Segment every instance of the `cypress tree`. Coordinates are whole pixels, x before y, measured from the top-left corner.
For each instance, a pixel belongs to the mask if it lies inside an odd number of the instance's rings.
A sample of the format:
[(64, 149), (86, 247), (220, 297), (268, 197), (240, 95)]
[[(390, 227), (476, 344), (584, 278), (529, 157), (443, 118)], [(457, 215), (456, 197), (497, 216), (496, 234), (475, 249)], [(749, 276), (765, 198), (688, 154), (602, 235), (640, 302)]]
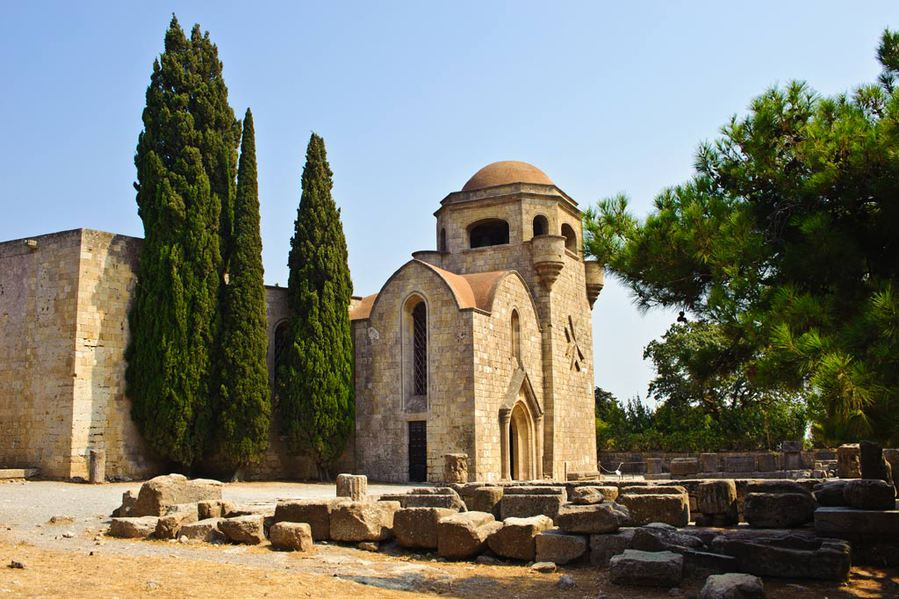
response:
[(292, 453), (310, 452), (322, 477), (328, 478), (330, 464), (340, 456), (354, 427), (353, 349), (348, 312), (352, 286), (347, 260), (347, 249), (339, 212), (331, 195), (332, 173), (327, 161), (324, 140), (313, 132), (308, 145), (302, 179), (302, 191), (289, 258), (288, 299), (292, 312), (284, 361), (278, 368), (280, 422)]
[(132, 417), (150, 446), (162, 456), (187, 468), (199, 458), (207, 441), (210, 408), (208, 398), (218, 319), (218, 296), (223, 272), (222, 241), (229, 238), (239, 125), (227, 103), (227, 93), (216, 48), (196, 25), (188, 40), (174, 15), (165, 36), (165, 51), (154, 62), (135, 159), (137, 170), (137, 202), (145, 233), (129, 321), (131, 337), (127, 351), (126, 390), (132, 401)]
[(237, 188), (234, 206), (232, 245), (227, 283), (222, 292), (222, 319), (219, 368), (219, 385), (217, 397), (214, 447), (218, 456), (230, 464), (237, 466), (258, 460), (267, 448), (271, 409), (266, 358), (267, 349), (266, 308), (263, 272), (254, 130), (252, 115), (248, 108), (243, 123), (243, 133), (237, 178)]

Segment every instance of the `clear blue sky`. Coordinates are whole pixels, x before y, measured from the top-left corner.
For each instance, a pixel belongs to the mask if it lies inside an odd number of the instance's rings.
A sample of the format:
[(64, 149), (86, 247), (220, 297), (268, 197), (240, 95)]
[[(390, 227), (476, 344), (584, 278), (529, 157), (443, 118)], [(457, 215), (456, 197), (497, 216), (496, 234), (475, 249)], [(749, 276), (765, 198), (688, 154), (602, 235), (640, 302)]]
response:
[[(320, 2), (6, 2), (0, 22), (0, 113), (4, 117), (0, 159), (0, 241), (83, 226), (142, 237), (134, 199), (134, 153), (152, 60), (162, 51), (163, 35), (173, 11), (186, 29), (198, 21), (218, 46), (232, 105), (239, 117), (250, 105), (256, 124), (266, 281), (286, 284), (286, 258), (300, 192), (300, 173), (310, 131), (324, 135), (335, 177), (334, 196), (342, 210), (356, 294), (372, 294), (415, 250), (435, 248), (433, 212), (446, 194), (457, 189), (480, 167), (495, 160), (525, 160), (538, 166), (584, 207), (620, 191), (631, 196), (636, 213), (645, 214), (659, 190), (689, 178), (698, 142), (713, 137), (732, 114), (743, 112), (751, 99), (772, 85), (802, 78), (823, 94), (839, 93), (876, 77), (875, 47), (883, 27), (899, 28), (899, 2), (770, 2)], [(642, 360), (643, 347), (667, 328), (675, 316), (663, 313), (639, 314), (625, 289), (611, 280), (594, 307), (596, 382), (622, 398), (645, 394), (652, 368)]]

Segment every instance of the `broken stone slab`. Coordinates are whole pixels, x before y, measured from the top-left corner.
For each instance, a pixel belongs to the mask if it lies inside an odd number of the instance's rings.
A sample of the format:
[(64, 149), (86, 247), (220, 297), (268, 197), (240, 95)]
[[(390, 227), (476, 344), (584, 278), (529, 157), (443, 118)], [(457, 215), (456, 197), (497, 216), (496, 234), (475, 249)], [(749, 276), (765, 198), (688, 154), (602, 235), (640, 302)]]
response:
[(314, 550), (312, 534), (310, 525), (306, 523), (292, 522), (283, 521), (273, 524), (269, 531), (271, 543), (274, 548), (308, 553)]
[(623, 553), (612, 557), (609, 564), (609, 575), (611, 582), (622, 585), (641, 586), (651, 586), (669, 588), (678, 586), (683, 578), (683, 557), (676, 553), (666, 551), (662, 552), (649, 552), (627, 549)]
[(819, 507), (814, 514), (815, 533), (820, 536), (847, 539), (855, 541), (867, 538), (894, 540), (899, 539), (899, 510), (862, 510), (845, 507)]
[(504, 488), (504, 495), (555, 495), (566, 496), (566, 492), (564, 486), (536, 485), (509, 485)]
[(746, 495), (744, 506), (744, 518), (750, 526), (758, 528), (773, 528), (778, 529), (799, 527), (812, 521), (816, 507), (815, 501), (810, 495), (802, 493), (750, 493)]
[(686, 527), (690, 521), (690, 514), (689, 499), (687, 493), (677, 494), (639, 494), (626, 492), (619, 497), (619, 503), (627, 507), (629, 511), (631, 525), (638, 526), (654, 522), (662, 522), (678, 527)]
[(222, 482), (208, 479), (188, 479), (184, 476), (179, 474), (170, 474), (156, 477), (144, 483), (140, 489), (137, 500), (131, 510), (132, 516), (162, 516), (171, 505), (189, 503), (196, 503), (203, 500), (222, 500)]
[(694, 476), (699, 473), (700, 469), (699, 459), (695, 458), (673, 458), (669, 465), (669, 471), (672, 476), (679, 476), (681, 477)]
[(260, 515), (245, 515), (231, 518), (222, 519), (219, 523), (219, 528), (229, 541), (236, 543), (255, 545), (265, 542), (264, 516)]
[(486, 546), (487, 539), (504, 525), (500, 522), (497, 522), (491, 513), (479, 512), (465, 512), (452, 515), (440, 520), (437, 527), (438, 545), (438, 556), (448, 559), (468, 559), (482, 552)]
[(108, 534), (113, 537), (122, 538), (139, 538), (144, 539), (149, 537), (155, 533), (156, 528), (158, 521), (158, 517), (152, 516), (144, 516), (140, 517), (120, 517), (112, 518)]
[(566, 533), (579, 534), (599, 534), (616, 532), (622, 525), (627, 523), (630, 517), (627, 508), (615, 502), (605, 502), (600, 504), (586, 505), (565, 504), (561, 506), (554, 521), (559, 528)]
[(811, 491), (808, 487), (795, 481), (783, 480), (750, 480), (746, 486), (746, 493), (767, 493), (771, 494), (794, 493), (810, 495)]
[(391, 538), (394, 521), (394, 515), (401, 507), (399, 502), (389, 501), (380, 501), (376, 502), (353, 502), (340, 504), (335, 507), (331, 514), (330, 521), (330, 539), (337, 541), (348, 542), (381, 541)]
[(700, 599), (764, 599), (765, 593), (763, 581), (759, 577), (748, 574), (738, 573), (726, 573), (708, 577), (700, 593)]
[(843, 492), (849, 480), (836, 480), (820, 483), (814, 487), (813, 495), (818, 505), (831, 507), (838, 506), (845, 506), (846, 502)]
[(532, 494), (510, 493), (510, 488), (506, 488), (500, 504), (500, 511), (503, 519), (514, 517), (525, 518), (538, 515), (544, 515), (554, 520), (558, 517), (560, 507), (565, 501), (565, 494)]
[(740, 571), (756, 575), (787, 578), (804, 578), (839, 581), (847, 580), (850, 567), (850, 547), (848, 542), (832, 539), (818, 539), (814, 537), (774, 536), (768, 539), (757, 538), (752, 541), (723, 535), (716, 538), (712, 543), (712, 551), (736, 557)]
[(436, 549), (438, 545), (437, 536), (437, 525), (441, 519), (459, 512), (448, 508), (412, 507), (414, 508), (401, 508), (394, 514), (393, 533), (398, 544), (404, 547), (409, 548)]
[(112, 517), (131, 517), (134, 507), (137, 503), (138, 496), (138, 492), (134, 490), (124, 491), (122, 498), (122, 504), (112, 512)]
[(706, 515), (732, 515), (735, 519), (737, 516), (737, 491), (735, 481), (731, 479), (719, 479), (700, 483), (697, 487), (697, 510)]
[(679, 485), (631, 485), (620, 488), (620, 494), (643, 495), (683, 495), (688, 494), (686, 487)]
[(155, 531), (156, 538), (161, 539), (177, 539), (183, 525), (198, 521), (198, 505), (192, 503), (188, 504), (178, 504), (169, 507), (166, 515), (159, 517)]
[(674, 529), (650, 526), (645, 526), (635, 529), (629, 548), (647, 551), (668, 551), (682, 552), (689, 548), (699, 549), (705, 546), (701, 539), (696, 536), (681, 533)]
[(583, 505), (599, 504), (605, 500), (605, 496), (595, 487), (574, 487), (569, 493), (569, 501), (574, 504)]
[(711, 574), (720, 574), (732, 572), (738, 569), (738, 562), (736, 558), (711, 552), (694, 549), (688, 549), (679, 552), (684, 558), (684, 571), (685, 575), (695, 577), (707, 576)]
[(553, 521), (549, 518), (542, 515), (525, 518), (508, 518), (503, 521), (503, 526), (488, 538), (488, 547), (499, 556), (506, 558), (524, 561), (534, 561), (536, 552), (536, 537), (542, 532), (553, 527)]
[(837, 474), (839, 478), (860, 478), (861, 474), (860, 469), (860, 448), (858, 443), (846, 444), (840, 445), (837, 449)]
[(184, 537), (190, 541), (199, 541), (213, 543), (219, 543), (225, 541), (226, 537), (221, 531), (220, 526), (224, 519), (222, 518), (201, 519), (196, 522), (183, 525), (179, 532), (179, 538)]
[(590, 535), (590, 561), (593, 566), (602, 567), (608, 566), (610, 559), (614, 556), (623, 553), (624, 550), (629, 549), (635, 533), (635, 528), (622, 528), (617, 533), (605, 534), (598, 534)]
[(410, 507), (436, 507), (452, 509), (456, 511), (466, 511), (467, 507), (460, 495), (452, 487), (435, 487), (431, 488), (423, 488), (413, 489), (411, 492), (403, 494), (387, 494), (380, 496), (379, 501), (395, 501), (400, 503), (401, 507), (405, 508)]
[(542, 532), (537, 535), (535, 542), (535, 561), (542, 562), (551, 562), (562, 565), (575, 562), (583, 558), (587, 553), (589, 545), (587, 536), (567, 533), (558, 528), (553, 528)]
[(493, 514), (496, 519), (501, 516), (500, 503), (504, 494), (502, 486), (480, 486), (471, 488), (467, 485), (460, 494), (462, 497), (468, 511), (479, 511)]
[(329, 498), (327, 499), (308, 499), (279, 501), (276, 507), (273, 519), (275, 523), (284, 521), (308, 523), (311, 528), (314, 541), (326, 541), (330, 539), (331, 515), (335, 508), (350, 502), (347, 498)]
[(847, 481), (843, 491), (844, 499), (847, 506), (862, 510), (892, 510), (896, 508), (895, 488), (891, 483), (877, 479), (858, 479)]
[(336, 477), (336, 496), (341, 497), (347, 497), (354, 501), (361, 501), (365, 499), (368, 493), (367, 476), (342, 473)]
[(224, 500), (204, 500), (197, 503), (198, 519), (203, 520), (211, 518), (220, 518), (234, 515), (238, 508), (233, 502)]

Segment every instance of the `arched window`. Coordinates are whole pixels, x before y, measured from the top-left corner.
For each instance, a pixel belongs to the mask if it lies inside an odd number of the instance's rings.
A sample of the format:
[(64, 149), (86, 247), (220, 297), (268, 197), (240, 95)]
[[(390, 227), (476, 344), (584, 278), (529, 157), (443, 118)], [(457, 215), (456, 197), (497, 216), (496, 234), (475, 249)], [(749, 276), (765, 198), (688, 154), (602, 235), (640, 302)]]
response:
[(445, 228), (441, 228), (439, 235), (438, 242), (438, 251), (442, 252), (446, 252), (447, 250), (446, 232)]
[(578, 253), (578, 247), (577, 236), (573, 228), (568, 224), (563, 224), (561, 228), (561, 233), (565, 238), (565, 245), (566, 249), (574, 253)]
[(276, 327), (274, 335), (274, 353), (273, 357), (275, 370), (283, 363), (286, 356), (286, 351), (288, 347), (289, 337), (289, 323), (285, 320), (278, 324)]
[(476, 248), (507, 244), (509, 243), (509, 226), (506, 221), (497, 219), (482, 221), (471, 226), (469, 232), (470, 248)]
[(545, 235), (548, 233), (548, 222), (546, 217), (542, 215), (536, 215), (533, 220), (533, 236), (535, 237)]
[(427, 310), (425, 302), (421, 301), (415, 305), (412, 311), (413, 331), (413, 389), (414, 395), (423, 396), (427, 395)]
[(513, 357), (519, 365), (521, 362), (520, 326), (519, 313), (513, 309), (511, 319), (511, 352)]

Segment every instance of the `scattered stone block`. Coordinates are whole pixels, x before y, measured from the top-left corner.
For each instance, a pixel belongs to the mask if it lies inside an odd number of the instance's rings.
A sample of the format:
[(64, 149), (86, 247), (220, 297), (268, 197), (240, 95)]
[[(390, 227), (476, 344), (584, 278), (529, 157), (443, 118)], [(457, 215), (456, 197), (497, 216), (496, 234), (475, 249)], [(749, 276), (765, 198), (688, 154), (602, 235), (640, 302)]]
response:
[(870, 441), (861, 441), (859, 444), (859, 465), (861, 478), (866, 479), (877, 479), (885, 481), (892, 485), (893, 481), (891, 474), (891, 468), (887, 461), (884, 459), (882, 447), (880, 445)]
[(361, 501), (365, 499), (368, 493), (367, 476), (342, 473), (337, 475), (336, 484), (336, 497), (347, 497), (354, 501)]
[(663, 462), (661, 458), (645, 458), (646, 470), (646, 475), (659, 475), (663, 473)]
[(607, 534), (595, 534), (590, 536), (590, 561), (593, 566), (602, 567), (608, 566), (610, 559), (614, 556), (624, 552), (624, 550), (629, 549), (635, 533), (635, 529), (631, 528), (622, 528), (617, 533)]
[(699, 577), (732, 572), (738, 569), (738, 563), (737, 559), (731, 556), (723, 555), (703, 550), (693, 549), (688, 549), (679, 552), (684, 558), (684, 572), (686, 576)]
[(727, 574), (713, 575), (708, 577), (700, 593), (700, 599), (763, 599), (765, 595), (763, 580), (754, 575), (738, 573), (725, 573)]
[(142, 485), (138, 494), (138, 498), (131, 510), (131, 514), (135, 516), (163, 516), (169, 507), (176, 504), (191, 503), (196, 503), (203, 500), (222, 500), (222, 482), (206, 479), (188, 479), (184, 476), (179, 474), (171, 474), (153, 478)]
[(134, 508), (137, 503), (138, 495), (138, 491), (130, 490), (123, 493), (122, 498), (122, 503), (120, 507), (115, 509), (112, 514), (113, 517), (130, 517)]
[(604, 494), (597, 489), (599, 488), (583, 486), (584, 487), (574, 487), (569, 493), (569, 501), (574, 504), (583, 505), (588, 505), (602, 503), (605, 499)]
[(701, 473), (717, 473), (719, 470), (719, 464), (718, 455), (715, 453), (701, 453), (699, 457), (700, 469)]
[(530, 569), (533, 571), (541, 573), (554, 573), (557, 569), (557, 565), (552, 562), (537, 562), (532, 565)]
[(623, 487), (620, 491), (620, 494), (665, 495), (678, 495), (687, 494), (687, 490), (684, 486), (678, 485), (632, 485)]
[(837, 480), (835, 481), (828, 481), (815, 485), (813, 494), (819, 506), (845, 506), (844, 490), (849, 481), (847, 480)]
[(227, 539), (222, 532), (220, 526), (224, 519), (222, 518), (201, 519), (196, 522), (183, 525), (179, 532), (179, 538), (185, 538), (190, 541), (200, 541), (214, 543), (222, 542)]
[(850, 545), (846, 542), (833, 539), (819, 539), (812, 537), (785, 536), (766, 538), (738, 538), (721, 535), (712, 542), (712, 550), (737, 558), (738, 569), (743, 572), (763, 577), (800, 578), (841, 581), (848, 577), (850, 566)]
[(623, 525), (627, 523), (630, 516), (627, 508), (615, 502), (605, 502), (600, 504), (586, 505), (565, 504), (560, 508), (554, 521), (563, 532), (576, 534), (598, 534), (615, 532)]
[(169, 508), (166, 514), (158, 519), (157, 525), (155, 531), (156, 538), (163, 539), (177, 539), (180, 535), (180, 531), (183, 525), (198, 521), (198, 508), (197, 504), (177, 504)]
[(677, 529), (654, 526), (646, 526), (635, 529), (629, 548), (645, 551), (674, 551), (680, 553), (689, 548), (699, 549), (704, 547), (704, 543), (699, 538), (695, 536), (678, 532)]
[(400, 506), (404, 508), (413, 507), (433, 507), (448, 508), (457, 511), (466, 511), (467, 507), (461, 497), (455, 490), (450, 487), (435, 487), (427, 488), (413, 489), (410, 493), (402, 494), (385, 494), (380, 497), (378, 501), (392, 501), (400, 503)]
[(401, 508), (394, 514), (393, 533), (398, 544), (404, 547), (409, 548), (436, 549), (438, 545), (437, 536), (437, 524), (442, 519), (458, 512), (448, 508), (413, 507), (415, 508)]
[(843, 490), (843, 494), (846, 505), (863, 510), (892, 510), (896, 508), (895, 494), (896, 490), (892, 483), (877, 479), (858, 479), (848, 481)]
[(444, 455), (444, 480), (448, 483), (452, 483), (463, 484), (468, 482), (468, 455), (464, 453), (450, 453)]
[(749, 525), (758, 528), (792, 528), (801, 526), (812, 521), (816, 507), (815, 500), (807, 493), (759, 493), (751, 492), (746, 495), (744, 506), (744, 516)]
[(501, 516), (501, 510), (500, 505), (504, 492), (502, 487), (494, 486), (483, 486), (473, 490), (470, 495), (465, 497), (465, 502), (466, 506), (469, 511), (479, 511), (493, 514), (495, 518)]
[(788, 493), (811, 494), (811, 489), (797, 482), (786, 480), (754, 480), (747, 482), (746, 493)]
[(400, 509), (400, 503), (391, 501), (380, 501), (376, 502), (353, 502), (337, 505), (331, 513), (330, 522), (330, 536), (332, 540), (347, 542), (380, 541), (388, 539), (392, 536), (392, 532), (395, 512)]
[(697, 488), (697, 504), (698, 510), (704, 514), (727, 514), (736, 511), (737, 492), (735, 481), (728, 479), (723, 479), (719, 480), (706, 481), (699, 484)]
[(672, 476), (685, 477), (694, 476), (699, 473), (700, 466), (698, 458), (673, 458), (669, 465), (669, 470)]
[(542, 532), (553, 527), (553, 521), (546, 516), (539, 515), (527, 518), (508, 518), (503, 521), (503, 526), (488, 538), (488, 546), (493, 552), (502, 557), (524, 561), (534, 561), (536, 552), (536, 537)]
[(272, 546), (278, 549), (289, 550), (308, 553), (314, 550), (311, 527), (308, 523), (289, 522), (285, 521), (273, 524), (270, 529), (269, 533)]
[(862, 510), (843, 507), (820, 507), (814, 513), (815, 532), (820, 536), (856, 540), (868, 538), (899, 539), (899, 510), (882, 511), (878, 510)]
[[(500, 504), (502, 519), (513, 517), (525, 518), (538, 515), (545, 515), (555, 520), (559, 513), (559, 509), (565, 501), (564, 488), (557, 488), (562, 493), (532, 493), (526, 494), (512, 491), (515, 487), (506, 488)], [(549, 490), (553, 487), (544, 487)], [(530, 490), (534, 487), (526, 487)]]
[(197, 503), (198, 519), (203, 520), (211, 518), (221, 518), (236, 515), (237, 507), (233, 502), (224, 500), (204, 500)]
[(438, 541), (438, 556), (448, 559), (468, 559), (480, 553), (484, 550), (488, 538), (503, 526), (502, 522), (497, 522), (491, 513), (480, 512), (463, 512), (446, 517), (439, 521), (437, 529)]
[(643, 494), (631, 493), (629, 490), (619, 497), (619, 502), (628, 508), (631, 525), (638, 526), (654, 522), (662, 522), (678, 527), (686, 527), (690, 521), (689, 497), (685, 492), (681, 494)]
[(236, 543), (255, 545), (265, 542), (264, 522), (265, 518), (261, 515), (245, 515), (220, 520), (219, 524), (219, 528), (229, 541)]
[(754, 457), (751, 455), (738, 455), (734, 456), (724, 456), (724, 471), (730, 473), (740, 473), (753, 472), (756, 466)]
[(277, 504), (273, 519), (275, 523), (284, 521), (308, 523), (311, 528), (314, 541), (325, 541), (330, 539), (331, 514), (336, 507), (350, 502), (345, 498), (337, 498), (335, 499), (313, 499), (281, 501)]
[(120, 517), (112, 518), (108, 534), (113, 537), (122, 538), (147, 538), (154, 534), (158, 521), (158, 517), (152, 516), (143, 516), (141, 517)]
[(609, 574), (611, 582), (622, 585), (643, 586), (651, 586), (667, 588), (678, 586), (683, 578), (683, 557), (676, 553), (666, 551), (662, 552), (649, 552), (627, 549), (623, 553), (612, 557), (609, 564)]
[(539, 562), (551, 562), (562, 565), (578, 561), (586, 555), (588, 550), (588, 536), (566, 533), (557, 528), (542, 531), (536, 538), (535, 549), (535, 560)]
[(861, 474), (860, 469), (860, 445), (856, 443), (854, 444), (843, 444), (837, 448), (837, 474), (839, 478), (860, 478)]

